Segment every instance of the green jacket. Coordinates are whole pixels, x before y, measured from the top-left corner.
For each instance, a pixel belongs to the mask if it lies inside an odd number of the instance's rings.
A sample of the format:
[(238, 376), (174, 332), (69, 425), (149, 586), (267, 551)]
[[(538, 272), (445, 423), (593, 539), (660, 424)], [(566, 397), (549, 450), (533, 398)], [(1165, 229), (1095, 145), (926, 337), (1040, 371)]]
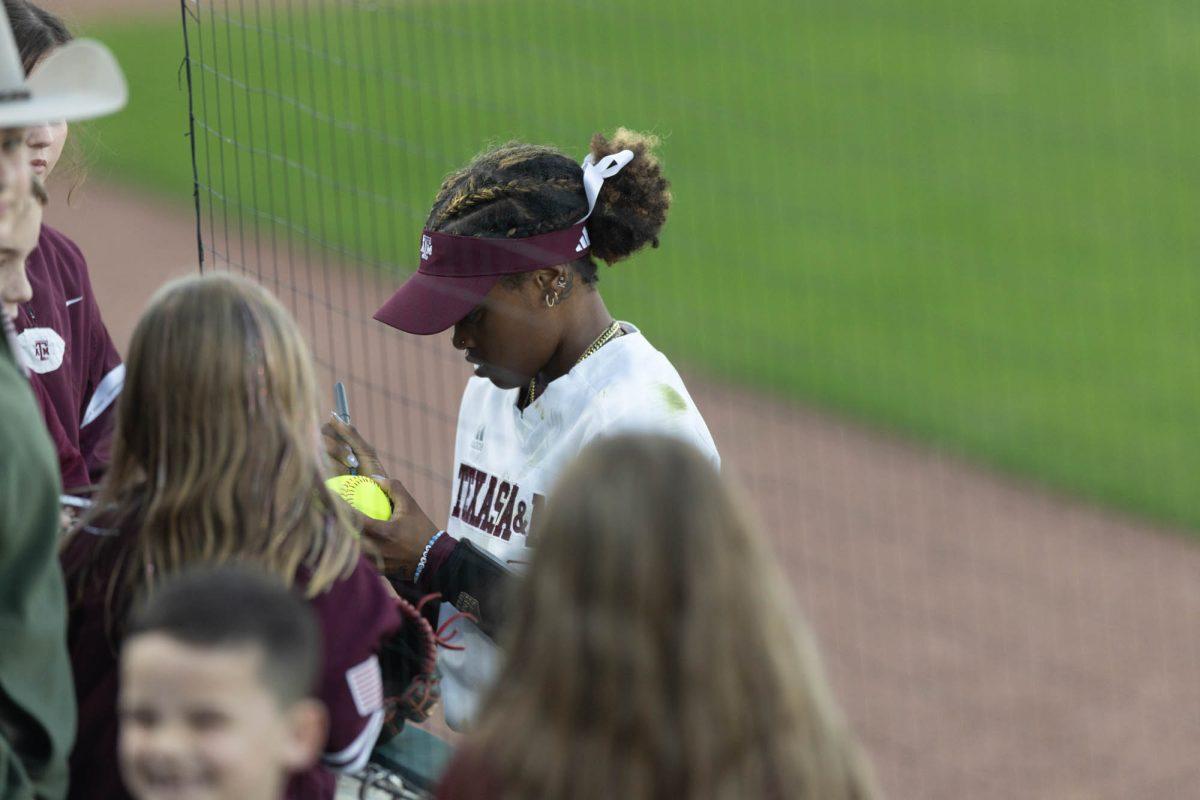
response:
[(66, 641), (66, 600), (64, 584), (57, 557), (60, 482), (56, 455), (27, 381), (18, 370), (6, 341), (0, 336), (0, 800), (59, 800), (67, 795), (67, 757), (75, 735), (76, 707)]

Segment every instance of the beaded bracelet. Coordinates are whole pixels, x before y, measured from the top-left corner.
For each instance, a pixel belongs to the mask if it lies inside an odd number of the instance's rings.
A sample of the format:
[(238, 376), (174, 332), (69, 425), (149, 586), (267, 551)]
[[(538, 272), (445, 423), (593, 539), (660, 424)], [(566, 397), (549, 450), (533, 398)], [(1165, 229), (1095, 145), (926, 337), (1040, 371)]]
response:
[(413, 575), (412, 582), (416, 583), (419, 579), (426, 565), (430, 551), (439, 538), (446, 532), (444, 531), (439, 531), (427, 543), (416, 567)]

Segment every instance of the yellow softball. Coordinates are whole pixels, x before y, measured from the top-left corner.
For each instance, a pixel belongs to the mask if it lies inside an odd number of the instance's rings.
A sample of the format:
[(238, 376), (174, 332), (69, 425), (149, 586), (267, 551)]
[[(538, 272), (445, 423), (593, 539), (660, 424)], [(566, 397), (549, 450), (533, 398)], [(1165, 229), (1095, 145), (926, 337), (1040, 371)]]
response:
[(389, 498), (378, 483), (371, 478), (359, 475), (341, 475), (326, 480), (326, 486), (351, 506), (368, 517), (378, 520), (388, 520), (392, 513), (392, 505)]

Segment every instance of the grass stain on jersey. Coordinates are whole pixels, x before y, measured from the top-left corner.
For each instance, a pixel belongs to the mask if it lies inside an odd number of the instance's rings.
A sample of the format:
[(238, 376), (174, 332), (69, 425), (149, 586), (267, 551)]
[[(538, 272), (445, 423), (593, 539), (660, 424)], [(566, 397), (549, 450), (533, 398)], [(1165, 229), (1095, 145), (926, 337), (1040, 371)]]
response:
[(669, 409), (677, 413), (681, 413), (687, 410), (687, 403), (677, 390), (666, 384), (660, 384), (659, 389), (665, 404)]

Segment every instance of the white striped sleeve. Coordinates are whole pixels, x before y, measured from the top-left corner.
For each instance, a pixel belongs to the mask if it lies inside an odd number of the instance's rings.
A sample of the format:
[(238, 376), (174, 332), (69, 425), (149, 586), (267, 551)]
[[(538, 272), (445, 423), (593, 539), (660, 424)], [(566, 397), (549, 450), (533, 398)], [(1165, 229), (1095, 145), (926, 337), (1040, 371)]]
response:
[[(383, 727), (384, 719), (384, 696), (381, 667), (377, 656), (373, 654), (346, 670), (344, 674), (345, 685), (351, 703), (337, 705), (342, 711), (342, 723), (334, 726), (342, 731), (342, 735), (334, 737), (338, 744), (345, 741), (348, 734), (358, 728), (353, 740), (339, 751), (325, 753), (322, 760), (327, 766), (336, 771), (351, 773), (361, 770), (366, 764)], [(347, 723), (353, 727), (343, 727)]]
[(125, 377), (125, 366), (122, 362), (108, 372), (96, 387), (94, 391), (81, 421), (80, 428), (86, 427), (100, 417), (118, 397), (122, 390)]
[(382, 708), (372, 714), (366, 725), (355, 740), (347, 747), (336, 753), (325, 753), (321, 760), (325, 765), (336, 772), (352, 774), (360, 771), (365, 768), (383, 727), (384, 719), (384, 712)]

